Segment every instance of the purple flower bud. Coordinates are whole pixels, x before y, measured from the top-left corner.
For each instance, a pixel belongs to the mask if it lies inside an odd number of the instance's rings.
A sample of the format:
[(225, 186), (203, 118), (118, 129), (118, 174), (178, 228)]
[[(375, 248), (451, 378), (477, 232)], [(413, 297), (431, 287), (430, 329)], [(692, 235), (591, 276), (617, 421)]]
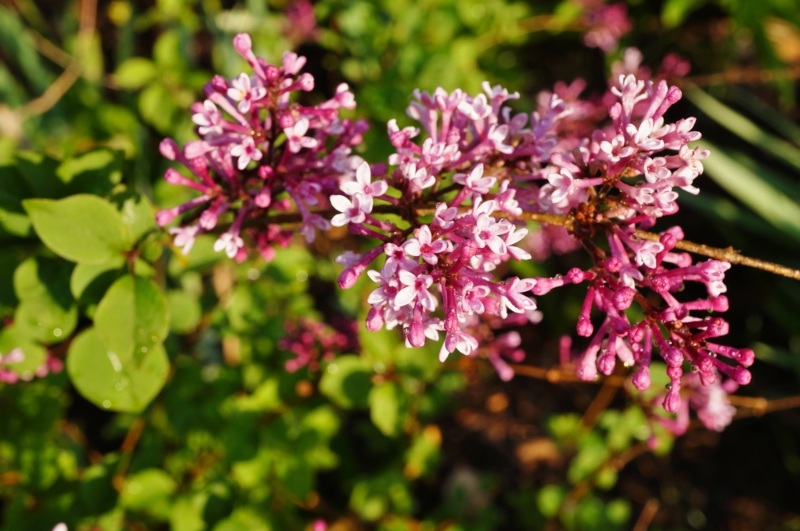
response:
[(311, 74), (307, 73), (303, 73), (297, 80), (296, 85), (300, 90), (308, 92), (313, 91), (315, 83), (314, 78)]
[(663, 406), (666, 411), (673, 413), (677, 413), (681, 408), (681, 398), (678, 390), (674, 387), (669, 390), (665, 397), (663, 401)]
[(180, 214), (178, 206), (173, 208), (158, 211), (156, 215), (156, 221), (159, 226), (163, 226), (168, 224), (172, 221)]
[(178, 157), (180, 153), (180, 149), (177, 144), (174, 140), (169, 138), (164, 138), (159, 145), (159, 150), (162, 155), (169, 160), (174, 161)]
[[(223, 77), (219, 75), (215, 75), (211, 80), (208, 85), (209, 89), (215, 93), (226, 94), (229, 88), (227, 80)], [(205, 95), (210, 96), (208, 93)]]
[(588, 318), (582, 316), (578, 318), (576, 330), (578, 335), (584, 337), (590, 337), (594, 329), (594, 328), (591, 322)]
[(635, 371), (632, 377), (632, 383), (637, 390), (641, 391), (648, 389), (651, 383), (651, 379), (648, 367), (641, 367)]
[(252, 47), (252, 41), (248, 33), (239, 33), (233, 38), (233, 42), (234, 48), (241, 56), (247, 57), (251, 51)]

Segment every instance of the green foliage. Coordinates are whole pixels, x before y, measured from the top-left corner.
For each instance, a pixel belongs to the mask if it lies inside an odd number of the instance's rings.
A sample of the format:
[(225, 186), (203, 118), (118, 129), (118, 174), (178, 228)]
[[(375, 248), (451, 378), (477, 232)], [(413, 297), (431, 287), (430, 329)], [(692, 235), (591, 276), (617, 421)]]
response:
[(69, 348), (67, 360), (67, 370), (71, 380), (78, 390), (91, 402), (105, 409), (128, 412), (140, 412), (150, 403), (166, 382), (169, 366), (167, 356), (163, 346), (157, 344), (142, 352), (137, 352), (135, 356), (120, 354), (109, 349), (96, 328), (89, 328), (77, 336)]

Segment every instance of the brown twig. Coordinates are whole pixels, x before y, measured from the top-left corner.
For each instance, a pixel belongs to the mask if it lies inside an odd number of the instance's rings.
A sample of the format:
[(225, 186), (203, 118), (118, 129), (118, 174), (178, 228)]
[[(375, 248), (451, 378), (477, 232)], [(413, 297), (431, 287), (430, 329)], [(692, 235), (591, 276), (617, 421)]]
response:
[[(757, 269), (796, 280), (800, 280), (800, 270), (784, 266), (779, 264), (745, 256), (732, 248), (717, 248), (684, 240), (678, 240), (675, 248), (711, 258)], [(573, 232), (575, 225), (575, 218), (570, 214), (561, 214), (524, 212), (516, 216), (512, 216), (506, 213), (496, 213), (497, 216), (564, 227), (567, 231)], [(250, 221), (247, 225), (299, 223), (303, 220), (299, 213), (288, 213), (268, 216), (262, 220)], [(373, 210), (373, 214), (395, 214), (402, 215), (409, 207), (394, 205), (378, 205)], [(634, 232), (638, 238), (654, 241), (659, 241), (661, 235), (651, 232), (639, 230)], [(415, 206), (412, 212), (417, 216), (432, 215), (435, 211), (432, 207), (424, 206)], [(316, 212), (316, 214), (329, 218), (339, 212), (330, 209)], [(230, 225), (219, 225), (217, 231), (224, 232)]]
[[(64, 70), (59, 76), (46, 90), (43, 94), (20, 107), (15, 111), (19, 120), (24, 121), (34, 116), (44, 114), (55, 106), (80, 77), (82, 72), (81, 58), (71, 56)], [(89, 38), (95, 31), (96, 22), (97, 0), (83, 0), (80, 5), (78, 40)], [(54, 45), (45, 47), (48, 51), (52, 52), (54, 48), (58, 49)], [(60, 55), (59, 59), (63, 61), (64, 57)]]
[(748, 397), (744, 396), (730, 395), (729, 397), (730, 403), (738, 408), (749, 408), (747, 412), (740, 409), (737, 413), (736, 418), (742, 418), (752, 416), (761, 416), (765, 414), (790, 409), (800, 408), (800, 395), (786, 397), (770, 400), (763, 397)]
[[(732, 248), (717, 248), (684, 240), (679, 240), (675, 248), (734, 264), (742, 265), (753, 268), (763, 270), (776, 275), (782, 276), (796, 280), (800, 280), (800, 270), (791, 268), (774, 263), (758, 259), (743, 256), (737, 251)], [(636, 234), (639, 238), (654, 241), (659, 241), (659, 235), (645, 231), (636, 231)]]
[(650, 498), (645, 504), (632, 530), (633, 531), (647, 531), (649, 528), (660, 507), (660, 501), (656, 498)]
[(120, 449), (120, 460), (112, 480), (112, 483), (115, 489), (120, 492), (124, 486), (124, 478), (131, 460), (133, 452), (137, 445), (145, 426), (145, 421), (143, 417), (137, 417), (133, 422), (127, 433)]
[(582, 417), (581, 422), (586, 428), (592, 428), (597, 421), (601, 413), (607, 409), (620, 387), (624, 384), (624, 380), (620, 379), (612, 379), (608, 378), (602, 380), (602, 385)]
[(723, 72), (691, 76), (681, 79), (670, 80), (677, 85), (682, 86), (688, 84), (692, 84), (698, 86), (710, 86), (728, 84), (761, 84), (779, 80), (794, 80), (800, 78), (800, 64), (788, 66), (784, 68), (774, 69), (751, 68), (749, 69), (730, 69)]

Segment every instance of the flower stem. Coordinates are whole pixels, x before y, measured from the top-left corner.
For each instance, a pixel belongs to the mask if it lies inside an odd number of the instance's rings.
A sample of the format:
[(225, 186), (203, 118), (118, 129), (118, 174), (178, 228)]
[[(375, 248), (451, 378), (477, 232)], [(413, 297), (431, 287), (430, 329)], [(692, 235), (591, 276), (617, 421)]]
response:
[[(674, 248), (715, 259), (757, 269), (796, 280), (800, 280), (800, 270), (763, 260), (744, 256), (732, 248), (718, 248), (685, 240), (679, 240)], [(570, 232), (575, 223), (572, 215), (566, 214), (524, 212), (517, 216), (511, 216), (505, 213), (496, 214), (504, 217), (565, 227)], [(265, 223), (285, 223), (298, 222), (302, 219), (298, 213), (286, 213), (267, 217)], [(380, 214), (386, 214), (390, 213), (404, 215), (406, 209), (393, 205), (381, 205), (374, 208), (373, 213)], [(635, 235), (639, 238), (652, 241), (659, 241), (660, 235), (649, 231), (636, 230)], [(434, 209), (426, 206), (417, 206), (414, 210), (415, 214), (421, 216), (434, 214)], [(335, 211), (321, 211), (316, 214), (329, 217), (336, 213)]]

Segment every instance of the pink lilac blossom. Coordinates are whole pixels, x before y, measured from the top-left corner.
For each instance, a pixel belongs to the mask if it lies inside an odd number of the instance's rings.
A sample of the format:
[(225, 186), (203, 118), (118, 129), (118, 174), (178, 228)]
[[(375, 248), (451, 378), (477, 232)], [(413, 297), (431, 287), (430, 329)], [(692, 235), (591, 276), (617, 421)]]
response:
[(627, 6), (621, 2), (608, 5), (602, 0), (574, 0), (576, 4), (580, 5), (584, 10), (581, 17), (581, 21), (585, 28), (583, 41), (586, 46), (600, 49), (607, 53), (617, 49), (620, 38), (629, 32), (632, 26), (627, 14)]
[[(727, 322), (707, 313), (726, 311), (724, 275), (730, 264), (714, 260), (693, 263), (691, 256), (676, 249), (684, 235), (678, 226), (663, 231), (655, 240), (644, 240), (639, 234), (678, 210), (676, 188), (693, 194), (707, 151), (688, 146), (700, 137), (691, 118), (668, 122), (664, 114), (682, 96), (679, 88), (626, 73), (611, 84), (608, 94), (593, 103), (580, 101), (577, 93), (568, 93), (569, 101), (554, 93), (538, 99), (542, 106), (530, 115), (513, 114), (505, 104), (518, 95), (486, 84), (483, 93), (473, 96), (460, 91), (417, 92), (407, 112), (420, 126), (400, 129), (395, 121), (389, 122), (388, 133), (394, 149), (385, 181), (396, 192), (373, 198), (376, 202), (433, 208), (433, 217), (424, 221), (410, 214), (405, 220), (411, 227), (371, 218), (348, 223), (351, 233), (369, 235), (382, 243), (345, 269), (339, 283), (346, 288), (382, 253), (386, 264), (367, 273), (377, 286), (367, 299), (371, 307), (366, 323), (369, 329), (402, 327), (409, 345), (420, 346), (444, 333), (440, 356), (443, 360), (456, 350), (467, 356), (480, 352), (485, 338), (475, 320), (501, 323), (513, 314), (535, 312), (535, 297), (567, 284), (584, 284), (588, 288), (575, 330), (589, 341), (577, 367), (579, 376), (587, 381), (614, 371), (618, 361), (632, 370), (633, 384), (640, 390), (650, 386), (649, 363), (657, 354), (667, 362), (671, 388), (662, 401), (668, 412), (681, 409), (680, 386), (684, 366), (694, 367), (704, 384), (714, 384), (718, 372), (741, 384), (749, 382), (753, 351), (722, 346), (716, 340), (728, 332)], [(496, 277), (505, 262), (531, 258), (526, 250), (514, 246), (527, 232), (516, 219), (522, 211), (564, 215), (572, 219), (569, 234), (562, 230), (550, 231), (589, 250), (594, 265), (553, 278)], [(684, 286), (694, 283), (704, 287), (705, 295), (685, 297)], [(586, 130), (590, 119), (595, 119), (594, 129), (581, 138), (574, 131)], [(510, 367), (495, 362), (502, 377), (508, 378)], [(605, 120), (596, 119), (603, 115), (590, 106), (605, 105)]]
[(340, 85), (332, 99), (314, 106), (303, 106), (292, 101), (294, 93), (311, 91), (314, 85), (313, 76), (301, 73), (306, 58), (287, 52), (280, 66), (271, 65), (254, 55), (250, 36), (240, 33), (233, 40), (234, 48), (247, 62), (253, 72), (240, 74), (230, 81), (216, 75), (204, 88), (205, 98), (192, 106), (192, 117), (199, 139), (181, 147), (168, 138), (161, 143), (161, 152), (166, 158), (185, 166), (184, 175), (171, 167), (165, 174), (166, 181), (195, 190), (199, 195), (184, 204), (160, 211), (157, 216), (158, 224), (165, 225), (182, 215), (181, 227), (170, 228), (176, 246), (185, 253), (190, 251), (197, 236), (213, 231), (221, 222), (229, 225), (218, 237), (213, 249), (241, 261), (254, 249), (266, 260), (274, 256), (274, 248), (288, 245), (293, 232), (263, 221), (273, 215), (296, 213), (301, 219), (301, 232), (310, 243), (318, 230), (329, 230), (330, 223), (313, 210), (327, 207), (343, 179), (353, 179), (358, 158), (351, 155), (352, 148), (361, 142), (367, 123), (340, 118), (339, 110), (355, 108), (355, 100), (346, 85)]
[(684, 374), (681, 383), (681, 389), (685, 399), (682, 403), (674, 418), (654, 417), (660, 424), (677, 436), (683, 435), (689, 427), (690, 421), (690, 410), (694, 410), (699, 421), (706, 429), (721, 432), (731, 423), (736, 413), (736, 409), (730, 402), (728, 396), (736, 391), (740, 385), (732, 379), (723, 380), (718, 376), (712, 384), (704, 382), (699, 374), (695, 373)]
[[(215, 249), (240, 260), (254, 247), (267, 260), (289, 242), (293, 233), (268, 220), (271, 215), (291, 214), (302, 220), (301, 232), (310, 243), (318, 230), (341, 226), (368, 244), (358, 252), (347, 252), (336, 260), (344, 266), (338, 282), (343, 289), (351, 288), (364, 273), (375, 285), (368, 297), (367, 329), (402, 329), (408, 346), (417, 347), (439, 340), (442, 361), (453, 353), (487, 356), (506, 380), (513, 372), (503, 358), (519, 360), (522, 352), (514, 335), (496, 335), (491, 330), (540, 319), (534, 298), (567, 284), (587, 286), (575, 329), (587, 341), (577, 368), (579, 376), (587, 381), (616, 370), (618, 363), (631, 369), (633, 385), (641, 391), (650, 385), (650, 364), (656, 355), (664, 359), (672, 386), (661, 402), (669, 412), (681, 409), (680, 388), (685, 368), (692, 367), (704, 385), (713, 385), (719, 373), (740, 384), (749, 382), (753, 351), (718, 344), (729, 325), (716, 314), (727, 311), (724, 277), (730, 264), (716, 260), (696, 261), (678, 249), (684, 234), (678, 226), (665, 229), (652, 240), (655, 223), (678, 211), (678, 190), (694, 194), (708, 151), (689, 146), (700, 137), (693, 117), (669, 121), (666, 111), (682, 97), (678, 88), (645, 75), (634, 52), (601, 98), (581, 99), (584, 83), (561, 84), (539, 96), (534, 113), (515, 113), (508, 104), (520, 95), (485, 82), (476, 96), (457, 90), (415, 91), (406, 113), (417, 125), (401, 128), (395, 119), (386, 124), (393, 151), (386, 164), (369, 164), (350, 152), (361, 140), (365, 125), (338, 118), (339, 110), (355, 107), (353, 95), (342, 85), (331, 100), (309, 108), (292, 102), (292, 92), (312, 90), (313, 77), (300, 73), (306, 59), (289, 52), (280, 66), (269, 65), (252, 53), (249, 36), (236, 36), (234, 46), (254, 71), (229, 81), (216, 76), (206, 87), (206, 99), (192, 108), (200, 139), (182, 147), (167, 139), (161, 145), (164, 156), (186, 166), (189, 177), (169, 169), (164, 178), (195, 190), (200, 196), (157, 214), (162, 226), (183, 215), (183, 226), (171, 229), (176, 245), (188, 251), (197, 234), (217, 230)], [(529, 213), (563, 219), (564, 228), (544, 228), (530, 248), (538, 256), (580, 246), (589, 252), (592, 264), (553, 278), (520, 278), (510, 273), (509, 262), (530, 260), (524, 216)]]
[(334, 317), (329, 324), (320, 322), (310, 318), (303, 317), (295, 321), (285, 321), (286, 333), (283, 338), (279, 340), (278, 347), (283, 350), (292, 353), (295, 357), (285, 362), (285, 369), (289, 372), (293, 373), (305, 367), (312, 371), (318, 371), (320, 361), (328, 361), (341, 354), (359, 351), (357, 334), (354, 321), (339, 317)]

